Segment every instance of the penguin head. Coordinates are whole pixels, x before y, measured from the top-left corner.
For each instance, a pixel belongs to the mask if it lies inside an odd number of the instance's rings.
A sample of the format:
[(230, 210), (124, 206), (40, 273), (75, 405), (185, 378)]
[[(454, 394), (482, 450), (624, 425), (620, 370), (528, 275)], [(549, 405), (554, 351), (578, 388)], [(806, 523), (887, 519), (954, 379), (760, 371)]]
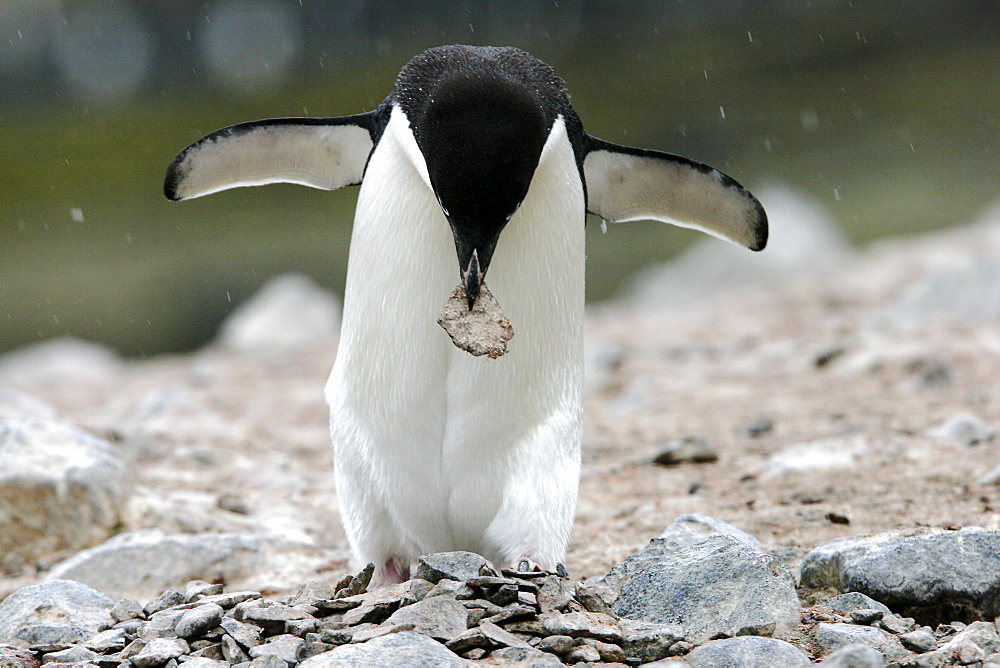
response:
[(451, 46), (428, 50), (415, 58), (401, 71), (393, 97), (405, 113), (425, 163), (430, 183), (453, 233), (460, 274), (471, 311), (504, 228), (525, 198), (555, 117), (545, 99), (546, 87), (538, 83), (538, 66), (551, 70), (528, 54), (514, 49)]

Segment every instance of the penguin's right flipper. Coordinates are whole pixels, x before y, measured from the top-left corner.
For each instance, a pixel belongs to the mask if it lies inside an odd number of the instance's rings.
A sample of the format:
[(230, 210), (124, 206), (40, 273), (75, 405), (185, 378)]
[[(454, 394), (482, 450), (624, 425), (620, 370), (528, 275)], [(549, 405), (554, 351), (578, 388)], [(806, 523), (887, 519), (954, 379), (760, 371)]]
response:
[(273, 183), (294, 183), (327, 190), (360, 184), (369, 155), (373, 148), (377, 124), (376, 111), (353, 116), (330, 118), (283, 118), (246, 122), (218, 130), (193, 143), (179, 153), (169, 165), (164, 183), (164, 194), (171, 200), (189, 199), (236, 187), (263, 185)]
[(651, 219), (696, 229), (754, 250), (762, 250), (767, 243), (768, 229), (766, 214), (759, 201), (745, 188), (729, 176), (711, 167), (684, 157), (663, 152), (622, 146), (586, 135), (587, 149), (583, 164), (587, 187), (588, 211), (612, 222)]

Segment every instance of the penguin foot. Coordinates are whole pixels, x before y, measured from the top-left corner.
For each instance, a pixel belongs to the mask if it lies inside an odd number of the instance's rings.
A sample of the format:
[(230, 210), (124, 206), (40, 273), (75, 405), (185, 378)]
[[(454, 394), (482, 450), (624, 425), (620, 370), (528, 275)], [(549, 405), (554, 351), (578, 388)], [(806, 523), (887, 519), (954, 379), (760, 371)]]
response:
[(380, 588), (389, 585), (402, 583), (409, 579), (409, 565), (407, 560), (397, 556), (393, 556), (386, 559), (380, 567), (376, 569), (374, 580), (374, 588)]

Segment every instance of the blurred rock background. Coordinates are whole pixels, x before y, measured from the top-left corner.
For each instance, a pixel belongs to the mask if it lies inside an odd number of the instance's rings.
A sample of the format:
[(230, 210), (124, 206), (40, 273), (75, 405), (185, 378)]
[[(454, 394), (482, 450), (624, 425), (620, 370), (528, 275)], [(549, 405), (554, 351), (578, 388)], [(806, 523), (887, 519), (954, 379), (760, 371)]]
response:
[[(517, 45), (548, 61), (565, 78), (588, 131), (609, 140), (680, 153), (720, 167), (753, 189), (775, 183), (777, 203), (791, 211), (820, 205), (840, 232), (805, 240), (819, 264), (843, 261), (847, 244), (862, 245), (885, 235), (911, 234), (974, 219), (997, 198), (1000, 167), (1000, 87), (996, 70), (1000, 5), (986, 1), (876, 3), (863, 1), (662, 3), (567, 0), (540, 3), (272, 0), (263, 2), (5, 0), (0, 12), (0, 351), (68, 334), (107, 345), (128, 357), (194, 349), (212, 337), (223, 318), (274, 274), (299, 270), (333, 293), (342, 292), (355, 191), (328, 193), (290, 186), (234, 191), (179, 205), (165, 201), (160, 186), (165, 166), (178, 150), (209, 131), (235, 122), (273, 116), (350, 114), (373, 108), (389, 90), (400, 65), (425, 47), (452, 42)], [(589, 220), (587, 296), (596, 303), (625, 293), (642, 269), (672, 257), (699, 236), (652, 222), (611, 227), (606, 235)], [(810, 261), (782, 252), (777, 264)]]

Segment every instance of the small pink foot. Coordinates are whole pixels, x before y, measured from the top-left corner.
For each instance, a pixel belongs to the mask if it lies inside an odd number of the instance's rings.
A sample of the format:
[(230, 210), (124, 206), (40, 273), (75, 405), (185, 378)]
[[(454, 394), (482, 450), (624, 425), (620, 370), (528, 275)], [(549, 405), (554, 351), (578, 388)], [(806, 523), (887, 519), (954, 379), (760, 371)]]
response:
[(380, 588), (388, 585), (402, 583), (409, 579), (409, 565), (407, 561), (397, 555), (386, 559), (380, 567), (376, 569), (375, 577), (373, 579), (375, 589)]

